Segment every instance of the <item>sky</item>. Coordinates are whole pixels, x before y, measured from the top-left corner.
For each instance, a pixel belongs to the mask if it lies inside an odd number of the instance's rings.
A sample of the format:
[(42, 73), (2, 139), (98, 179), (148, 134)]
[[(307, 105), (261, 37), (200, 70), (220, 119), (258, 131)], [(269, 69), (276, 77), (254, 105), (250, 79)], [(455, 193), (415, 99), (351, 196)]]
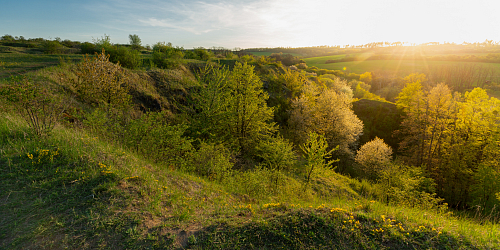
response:
[(90, 42), (108, 35), (113, 43), (124, 44), (129, 43), (129, 34), (136, 34), (142, 39), (142, 45), (152, 45), (158, 42), (170, 42), (175, 46), (187, 48), (202, 47), (249, 48), (272, 47), (300, 47), (330, 45), (358, 45), (374, 42), (406, 42), (419, 44), (429, 42), (482, 42), (486, 40), (500, 41), (500, 0), (333, 0), (244, 0), (223, 1), (219, 0), (182, 1), (174, 0), (144, 0), (140, 1), (128, 0), (2, 0), (0, 11), (0, 36), (6, 34), (28, 38), (65, 39)]

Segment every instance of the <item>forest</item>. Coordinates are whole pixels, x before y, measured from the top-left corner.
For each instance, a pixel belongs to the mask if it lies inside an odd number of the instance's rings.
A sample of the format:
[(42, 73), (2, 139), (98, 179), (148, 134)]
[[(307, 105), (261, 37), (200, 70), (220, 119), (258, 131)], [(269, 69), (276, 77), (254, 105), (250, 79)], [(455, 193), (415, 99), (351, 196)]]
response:
[[(500, 80), (497, 73), (500, 51), (498, 43), (404, 45), (400, 43), (374, 43), (362, 46), (246, 49), (200, 48), (186, 49), (163, 42), (144, 47), (139, 36), (130, 34), (130, 44), (113, 44), (109, 36), (98, 38), (91, 43), (56, 39), (29, 39), (4, 35), (0, 40), (0, 203), (0, 248), (11, 249), (79, 248), (158, 249), (278, 249), (496, 249), (500, 247), (500, 96)], [(355, 62), (380, 64), (391, 60), (437, 62), (426, 70), (410, 72), (390, 68), (367, 70)], [(338, 68), (321, 68), (324, 64)]]

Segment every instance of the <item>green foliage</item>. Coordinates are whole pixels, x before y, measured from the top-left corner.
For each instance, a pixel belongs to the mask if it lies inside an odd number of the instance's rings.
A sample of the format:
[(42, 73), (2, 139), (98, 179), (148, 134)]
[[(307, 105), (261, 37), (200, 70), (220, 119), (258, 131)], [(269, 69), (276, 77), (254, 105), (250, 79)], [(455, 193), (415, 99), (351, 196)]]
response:
[(395, 154), (397, 154), (400, 142), (402, 138), (397, 136), (393, 136), (394, 131), (400, 130), (400, 125), (402, 118), (402, 112), (393, 103), (363, 99), (353, 102), (353, 110), (356, 115), (364, 123), (363, 132), (359, 140), (359, 144), (362, 145), (372, 140), (376, 137), (383, 139), (393, 150)]
[(392, 151), (391, 147), (386, 144), (381, 138), (375, 137), (376, 138), (361, 146), (356, 155), (355, 160), (361, 167), (361, 173), (369, 179), (374, 180), (378, 179), (380, 175), (383, 171), (384, 167), (390, 163), (392, 155)]
[(342, 93), (346, 94), (349, 98), (353, 98), (353, 90), (349, 85), (346, 80), (342, 80), (342, 79), (334, 75), (330, 74), (324, 74), (319, 77), (320, 81), (327, 87), (333, 90), (338, 93)]
[(201, 47), (190, 50), (189, 50), (185, 52), (185, 56), (184, 57), (188, 59), (193, 59), (206, 61), (213, 57), (213, 53), (202, 47)]
[(270, 123), (272, 119), (273, 109), (268, 107), (266, 101), (269, 97), (263, 90), (263, 85), (259, 78), (255, 73), (253, 67), (247, 64), (236, 63), (235, 67), (231, 73), (230, 78), (229, 92), (232, 97), (229, 101), (228, 109), (231, 115), (227, 124), (229, 133), (231, 133), (238, 143), (241, 149), (248, 149), (248, 146), (253, 144), (265, 135), (273, 130), (273, 124)]
[(363, 129), (363, 125), (361, 121), (352, 111), (352, 100), (346, 93), (338, 93), (331, 89), (322, 89), (312, 84), (304, 86), (304, 91), (300, 98), (294, 99), (290, 119), (290, 128), (293, 134), (295, 143), (300, 145), (307, 141), (309, 133), (313, 132), (324, 135), (331, 149), (339, 145), (339, 149), (335, 153), (335, 157), (345, 160), (352, 158), (353, 153), (349, 147), (355, 144)]
[(192, 117), (191, 122), (192, 134), (196, 137), (205, 140), (224, 142), (228, 142), (229, 138), (226, 130), (227, 120), (230, 115), (229, 105), (229, 101), (232, 97), (229, 88), (229, 83), (230, 71), (224, 67), (218, 67), (208, 63), (196, 76), (198, 81), (203, 85), (196, 94), (193, 94), (192, 99), (193, 105), (198, 111)]
[(23, 118), (27, 123), (33, 133), (39, 136), (44, 135), (49, 135), (53, 129), (57, 121), (64, 110), (61, 101), (56, 98), (45, 88), (41, 86), (33, 84), (28, 78), (22, 78), (21, 80), (10, 85), (0, 86), (0, 96), (7, 100)]
[(270, 137), (270, 138), (259, 141), (256, 147), (255, 151), (256, 156), (262, 159), (261, 165), (272, 171), (273, 174), (272, 181), (277, 186), (279, 186), (283, 180), (282, 175), (290, 171), (292, 167), (296, 164), (297, 160), (296, 154), (293, 150), (293, 145), (285, 139), (281, 137)]
[(155, 65), (161, 68), (175, 68), (181, 65), (180, 61), (184, 56), (183, 48), (175, 47), (170, 43), (167, 44), (158, 42), (153, 47), (153, 53), (152, 60)]
[[(361, 74), (359, 78), (359, 80), (369, 85), (372, 83), (373, 78), (371, 72), (366, 72), (362, 74)], [(367, 90), (369, 90), (368, 88)]]
[(83, 61), (76, 66), (76, 73), (78, 77), (78, 81), (74, 82), (73, 86), (83, 101), (92, 104), (104, 104), (120, 107), (125, 107), (129, 104), (130, 98), (128, 94), (126, 83), (126, 79), (121, 72), (122, 70), (120, 66), (109, 61), (109, 55), (106, 55), (104, 49), (101, 54), (96, 54), (95, 59), (88, 56), (84, 57)]
[(293, 149), (293, 145), (285, 139), (281, 137), (272, 137), (260, 141), (256, 147), (256, 155), (262, 159), (262, 165), (270, 169), (273, 169), (279, 171), (289, 171), (296, 163), (296, 155)]
[(434, 189), (434, 184), (432, 180), (424, 176), (423, 172), (420, 168), (410, 167), (389, 162), (381, 172), (380, 170), (378, 183), (379, 187), (379, 196), (380, 200), (389, 203), (387, 204), (402, 205), (409, 207), (415, 207), (427, 210), (434, 209), (441, 212), (445, 212), (448, 207), (448, 203), (443, 203), (444, 199), (437, 197), (435, 193), (431, 193)]
[(189, 172), (192, 172), (200, 176), (208, 177), (210, 181), (211, 180), (217, 181), (221, 182), (222, 181), (230, 176), (233, 165), (231, 161), (231, 155), (230, 151), (221, 144), (209, 143), (202, 142), (198, 150), (192, 153), (191, 157), (191, 163), (185, 167)]
[(274, 121), (275, 121), (282, 126), (285, 126), (288, 122), (290, 114), (290, 110), (292, 106), (292, 101), (300, 95), (303, 85), (309, 83), (305, 76), (296, 71), (285, 68), (283, 72), (279, 72), (271, 74), (268, 80), (269, 84), (268, 85), (267, 91), (269, 94), (268, 105), (274, 108)]
[(355, 88), (354, 93), (354, 95), (353, 93), (354, 98), (363, 99), (373, 100), (382, 101), (386, 101), (385, 99), (377, 95), (370, 92), (366, 89), (363, 87), (368, 87), (368, 89), (372, 86), (367, 86), (361, 82), (357, 82), (356, 80), (357, 84)]
[(120, 46), (112, 46), (105, 52), (110, 55), (109, 56), (109, 61), (113, 63), (118, 64), (123, 67), (131, 69), (136, 69), (142, 66), (142, 61), (140, 52), (138, 50), (130, 49), (126, 47)]
[(311, 180), (316, 177), (316, 173), (326, 169), (326, 170), (331, 169), (332, 164), (338, 161), (338, 159), (334, 160), (329, 160), (335, 150), (338, 150), (339, 146), (336, 147), (328, 151), (328, 144), (325, 137), (313, 132), (309, 134), (309, 137), (305, 144), (300, 146), (300, 147), (304, 154), (308, 164), (305, 165), (305, 185), (304, 190), (308, 186)]
[(104, 49), (104, 50), (108, 50), (114, 45), (111, 43), (110, 36), (105, 34), (104, 35), (104, 36), (100, 38), (93, 38), (93, 44), (94, 42), (96, 52), (98, 52)]
[(406, 116), (402, 123), (401, 133), (405, 136), (402, 145), (406, 152), (410, 152), (406, 161), (417, 166), (425, 165), (427, 171), (436, 182), (438, 186), (439, 195), (449, 203), (455, 206), (465, 206), (470, 200), (470, 187), (481, 164), (495, 166), (499, 148), (496, 142), (498, 135), (498, 122), (500, 122), (500, 101), (494, 98), (490, 98), (484, 90), (477, 88), (470, 92), (466, 92), (462, 99), (458, 94), (453, 95), (446, 85), (440, 84), (433, 88), (428, 93), (422, 92), (419, 82), (407, 85), (400, 96), (397, 105), (402, 108)]
[(245, 151), (252, 149), (261, 138), (273, 130), (273, 124), (269, 123), (272, 117), (272, 109), (266, 105), (267, 95), (262, 88), (262, 83), (259, 78), (254, 72), (252, 67), (246, 64), (236, 63), (235, 67), (231, 73), (226, 68), (216, 68), (210, 65), (198, 74), (198, 78), (204, 85), (194, 100), (195, 106), (199, 111), (196, 115), (194, 127), (201, 130), (197, 133), (204, 138), (216, 138), (233, 148), (243, 149)]
[[(155, 162), (161, 162), (165, 164), (170, 164), (174, 169), (179, 168), (185, 168), (189, 158), (194, 149), (189, 138), (183, 137), (188, 126), (182, 125), (169, 125), (166, 120), (166, 112), (151, 112), (143, 115), (138, 119), (131, 120), (125, 127), (127, 134), (125, 135), (126, 145), (140, 153)], [(200, 152), (198, 156), (208, 157), (205, 149), (206, 152)], [(214, 160), (218, 162), (222, 161), (217, 156)]]
[(59, 41), (53, 40), (54, 41), (46, 40), (42, 43), (42, 48), (45, 54), (56, 54), (61, 53), (61, 51), (63, 47), (64, 46), (60, 44)]
[(80, 45), (80, 50), (82, 54), (94, 54), (96, 52), (96, 48), (95, 44), (87, 42), (85, 42)]
[(471, 190), (470, 194), (471, 196), (471, 205), (476, 206), (480, 206), (487, 210), (487, 211), (491, 211), (495, 206), (500, 206), (500, 203), (496, 196), (497, 193), (500, 192), (500, 172), (498, 167), (493, 166), (489, 165), (481, 164), (474, 175), (474, 184), (470, 186)]
[(268, 56), (278, 62), (281, 62), (283, 65), (288, 66), (299, 64), (300, 60), (299, 58), (290, 54), (276, 53), (274, 53)]
[(141, 46), (141, 41), (140, 37), (136, 34), (129, 34), (129, 42), (131, 46), (135, 49), (139, 49)]
[(7, 42), (10, 42), (15, 41), (15, 38), (11, 35), (6, 34), (4, 35), (0, 38), (0, 40)]

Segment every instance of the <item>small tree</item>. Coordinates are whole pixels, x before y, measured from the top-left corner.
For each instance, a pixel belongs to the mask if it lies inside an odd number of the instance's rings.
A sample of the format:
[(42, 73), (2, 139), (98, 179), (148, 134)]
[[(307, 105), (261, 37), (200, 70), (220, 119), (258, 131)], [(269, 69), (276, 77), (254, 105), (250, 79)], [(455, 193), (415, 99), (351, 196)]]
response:
[(324, 136), (313, 132), (309, 134), (309, 138), (306, 143), (300, 146), (307, 160), (306, 169), (306, 182), (304, 188), (305, 190), (309, 184), (312, 177), (314, 177), (314, 173), (320, 169), (329, 169), (334, 162), (340, 161), (337, 159), (328, 161), (329, 158), (331, 158), (332, 152), (340, 148), (338, 146), (327, 152), (328, 144)]
[(78, 64), (76, 72), (79, 81), (74, 83), (74, 87), (81, 96), (84, 101), (93, 104), (103, 104), (115, 106), (124, 106), (128, 105), (130, 98), (126, 86), (126, 78), (121, 72), (122, 70), (120, 66), (109, 61), (109, 55), (106, 55), (104, 49), (103, 49), (101, 54), (98, 54), (93, 58), (85, 56), (82, 62)]
[(141, 40), (138, 35), (134, 34), (135, 35), (130, 34), (129, 36), (130, 44), (134, 49), (140, 48), (141, 46)]
[(360, 164), (362, 172), (370, 179), (374, 180), (378, 178), (386, 165), (390, 163), (392, 152), (391, 147), (386, 144), (382, 139), (377, 137), (371, 141), (366, 143), (359, 149), (355, 158), (355, 161)]

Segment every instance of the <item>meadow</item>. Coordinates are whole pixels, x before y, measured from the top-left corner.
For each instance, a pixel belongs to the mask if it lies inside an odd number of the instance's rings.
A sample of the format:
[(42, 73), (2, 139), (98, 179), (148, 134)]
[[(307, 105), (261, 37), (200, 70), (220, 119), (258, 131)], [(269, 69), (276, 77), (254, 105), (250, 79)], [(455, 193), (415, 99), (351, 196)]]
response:
[[(253, 54), (251, 55), (260, 56), (270, 56), (274, 53), (276, 52), (269, 52), (253, 51), (249, 51), (247, 52)], [(283, 53), (286, 54), (291, 54), (293, 56), (301, 56), (300, 54), (296, 53)]]
[(453, 67), (474, 66), (494, 69), (495, 73), (495, 79), (500, 79), (500, 63), (487, 63), (467, 62), (445, 61), (406, 60), (371, 60), (333, 63), (324, 63), (328, 60), (342, 59), (346, 55), (337, 55), (339, 56), (315, 57), (302, 59), (305, 60), (308, 66), (313, 66), (324, 69), (333, 70), (342, 70), (349, 73), (351, 72), (359, 74), (366, 72), (378, 72), (384, 74), (397, 75), (395, 76), (403, 77), (412, 73), (418, 72), (422, 73), (429, 72), (442, 67)]
[(73, 54), (67, 55), (52, 55), (36, 54), (14, 53), (0, 53), (0, 79), (7, 78), (11, 76), (23, 74), (31, 71), (35, 71), (47, 67), (57, 65), (63, 63), (68, 63), (80, 61), (82, 59), (82, 55), (77, 55)]

